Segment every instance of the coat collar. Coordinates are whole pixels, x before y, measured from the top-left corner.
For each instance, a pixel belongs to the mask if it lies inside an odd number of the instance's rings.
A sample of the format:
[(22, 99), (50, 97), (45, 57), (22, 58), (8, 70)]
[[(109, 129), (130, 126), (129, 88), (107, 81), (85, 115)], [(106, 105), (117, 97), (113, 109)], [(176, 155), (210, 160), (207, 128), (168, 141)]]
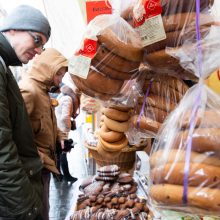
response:
[(22, 64), (20, 60), (18, 58), (14, 50), (4, 35), (0, 32), (0, 56), (2, 57), (6, 64), (6, 66), (21, 66)]

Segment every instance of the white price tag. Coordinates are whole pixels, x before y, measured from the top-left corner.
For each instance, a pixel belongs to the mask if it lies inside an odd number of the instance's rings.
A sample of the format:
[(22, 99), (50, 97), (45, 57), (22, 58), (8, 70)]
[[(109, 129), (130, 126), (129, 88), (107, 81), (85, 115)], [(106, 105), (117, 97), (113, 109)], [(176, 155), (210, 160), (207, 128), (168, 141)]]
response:
[(137, 31), (138, 31), (141, 38), (142, 43), (143, 47), (144, 47), (162, 40), (166, 39), (166, 35), (163, 24), (162, 18), (160, 14), (158, 15), (145, 20), (144, 24), (138, 27), (137, 26)]
[(91, 62), (91, 58), (84, 56), (80, 55), (78, 56), (74, 56), (69, 59), (68, 68), (68, 72), (72, 74), (76, 75), (82, 78), (86, 79), (88, 75)]

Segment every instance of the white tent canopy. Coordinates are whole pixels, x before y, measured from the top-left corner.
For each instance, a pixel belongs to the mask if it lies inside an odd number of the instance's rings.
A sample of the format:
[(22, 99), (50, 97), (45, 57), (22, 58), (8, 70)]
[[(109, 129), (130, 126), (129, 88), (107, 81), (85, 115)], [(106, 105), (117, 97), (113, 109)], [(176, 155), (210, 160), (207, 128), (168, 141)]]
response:
[[(51, 25), (52, 30), (51, 37), (49, 41), (44, 47), (51, 47), (55, 48), (65, 55), (67, 58), (71, 57), (76, 49), (77, 49), (85, 29), (85, 24), (79, 6), (78, 1), (74, 0), (18, 0), (0, 0), (0, 8), (3, 13), (8, 13), (14, 8), (19, 5), (24, 4), (30, 5), (35, 7), (42, 11), (42, 12), (48, 19)], [(0, 19), (2, 19), (1, 15)]]

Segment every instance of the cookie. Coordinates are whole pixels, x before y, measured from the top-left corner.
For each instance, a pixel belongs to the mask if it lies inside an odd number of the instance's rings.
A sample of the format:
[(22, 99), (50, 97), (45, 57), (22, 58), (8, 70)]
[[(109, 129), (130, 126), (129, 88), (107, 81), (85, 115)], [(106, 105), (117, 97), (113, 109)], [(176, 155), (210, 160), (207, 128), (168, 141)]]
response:
[(109, 165), (101, 167), (98, 169), (99, 174), (100, 173), (112, 173), (120, 171), (120, 168), (116, 165)]

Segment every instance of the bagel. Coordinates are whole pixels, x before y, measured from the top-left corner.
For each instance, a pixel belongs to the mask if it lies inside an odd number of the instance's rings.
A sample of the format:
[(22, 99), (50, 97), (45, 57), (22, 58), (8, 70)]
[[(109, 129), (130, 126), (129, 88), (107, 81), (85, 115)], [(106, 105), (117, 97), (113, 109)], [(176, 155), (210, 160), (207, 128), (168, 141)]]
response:
[(138, 68), (140, 64), (140, 62), (135, 62), (127, 60), (126, 59), (115, 54), (111, 51), (110, 51), (102, 44), (100, 44), (97, 51), (95, 56), (93, 59), (97, 60), (97, 61), (102, 63), (109, 67), (121, 72), (125, 72), (126, 73), (138, 70)]
[(119, 132), (126, 132), (128, 130), (129, 126), (128, 121), (124, 122), (121, 122), (113, 120), (107, 117), (105, 117), (104, 122), (108, 129), (109, 128), (111, 130)]
[[(220, 128), (196, 128), (193, 133), (192, 138), (192, 151), (195, 151), (200, 153), (207, 152), (215, 152), (219, 154), (220, 152)], [(180, 131), (176, 136), (172, 147), (175, 148), (186, 148), (187, 146), (187, 141), (189, 133), (188, 129), (183, 131)]]
[(121, 151), (115, 151), (113, 152), (107, 151), (104, 149), (102, 144), (100, 140), (99, 139), (97, 146), (97, 151), (101, 157), (102, 159), (102, 165), (103, 167), (103, 162), (107, 164), (104, 165), (109, 165), (110, 162), (108, 161), (112, 161), (113, 158), (118, 157), (121, 153)]
[(134, 76), (136, 75), (134, 74), (138, 72), (136, 72), (128, 73), (119, 71), (111, 68), (112, 67), (109, 67), (102, 62), (100, 62), (94, 58), (92, 61), (92, 66), (93, 66), (100, 72), (104, 74), (112, 79), (123, 80), (129, 80)]
[(179, 66), (179, 60), (166, 53), (164, 49), (163, 50), (152, 52), (154, 53), (145, 53), (144, 56), (144, 62), (145, 62), (151, 67), (157, 67), (157, 69), (165, 68), (168, 72), (171, 68), (174, 72), (175, 71), (181, 68), (180, 64)]
[(102, 139), (107, 142), (111, 142), (110, 143), (119, 141), (125, 136), (124, 133), (113, 131), (108, 129), (104, 123), (103, 124), (101, 127), (99, 134)]
[(142, 116), (139, 121), (139, 115), (136, 115), (132, 116), (130, 120), (132, 124), (135, 128), (139, 128), (143, 130), (149, 131), (155, 133), (157, 133), (161, 125), (160, 123), (151, 119), (147, 117), (144, 117)]
[(93, 91), (88, 87), (86, 86), (88, 85), (85, 85), (84, 81), (81, 80), (81, 78), (74, 75), (71, 76), (71, 77), (74, 82), (74, 83), (79, 90), (85, 94), (91, 97), (98, 98), (104, 101), (110, 100), (112, 97), (113, 96), (105, 93), (100, 93)]
[(131, 61), (137, 62), (141, 62), (143, 57), (143, 52), (141, 48), (142, 47), (136, 47), (130, 43), (128, 42), (124, 42), (120, 39), (118, 37), (110, 28), (107, 28), (102, 31), (101, 31), (99, 35), (97, 35), (98, 41), (102, 43), (106, 46), (107, 49), (124, 58)]
[(108, 107), (114, 109), (124, 112), (129, 112), (132, 108), (133, 107), (126, 106), (120, 105), (122, 106), (116, 105), (111, 105)]
[[(176, 164), (177, 163), (184, 163), (186, 158), (186, 153), (184, 150), (176, 149), (172, 149), (168, 151), (160, 150), (159, 150), (151, 154), (150, 161), (151, 168), (161, 166), (159, 165), (163, 165), (166, 163), (172, 163), (174, 160)], [(207, 154), (203, 154), (195, 152), (192, 151), (190, 155), (190, 162), (193, 163), (201, 163), (209, 165), (216, 166), (220, 167), (220, 161), (218, 157), (216, 156), (210, 156)]]
[[(220, 183), (220, 168), (218, 167), (208, 165), (201, 163), (190, 163), (188, 175), (188, 185), (191, 186), (198, 186), (214, 188), (219, 187)], [(154, 184), (167, 183), (169, 184), (182, 185), (184, 184), (184, 171), (185, 163), (176, 163), (175, 161), (172, 163), (167, 163), (163, 165), (156, 167), (151, 170), (151, 177)]]
[[(172, 100), (169, 99), (165, 97), (157, 96), (159, 95), (149, 94), (147, 98), (146, 99), (146, 106), (149, 106), (158, 108), (163, 110), (167, 112), (170, 112), (174, 110), (176, 106), (176, 103), (173, 103)], [(145, 97), (139, 97), (138, 99), (138, 103), (141, 104), (143, 104)]]
[[(220, 211), (220, 206), (219, 208), (220, 200), (220, 190), (218, 189), (214, 189), (206, 187), (190, 187), (189, 185), (188, 189), (187, 198), (187, 206), (190, 206), (190, 208), (196, 207), (210, 211)], [(168, 184), (157, 184), (159, 185), (154, 185), (150, 187), (149, 193), (150, 197), (158, 203), (161, 204), (165, 204), (163, 205), (168, 206), (171, 208), (170, 206), (178, 207), (183, 205), (183, 186)]]
[(102, 145), (102, 148), (106, 151), (114, 152), (116, 151), (120, 151), (125, 147), (128, 145), (128, 141), (125, 135), (122, 139), (116, 142), (111, 143), (104, 141), (100, 136), (100, 141)]
[(116, 109), (112, 108), (104, 108), (103, 111), (104, 115), (113, 120), (118, 121), (128, 121), (128, 120), (130, 117), (129, 113), (127, 112), (120, 111)]
[(82, 79), (88, 87), (94, 91), (101, 93), (106, 93), (111, 95), (115, 95), (118, 94), (123, 84), (123, 81), (121, 80), (117, 80), (111, 79), (105, 76), (94, 70), (90, 69), (87, 79)]

